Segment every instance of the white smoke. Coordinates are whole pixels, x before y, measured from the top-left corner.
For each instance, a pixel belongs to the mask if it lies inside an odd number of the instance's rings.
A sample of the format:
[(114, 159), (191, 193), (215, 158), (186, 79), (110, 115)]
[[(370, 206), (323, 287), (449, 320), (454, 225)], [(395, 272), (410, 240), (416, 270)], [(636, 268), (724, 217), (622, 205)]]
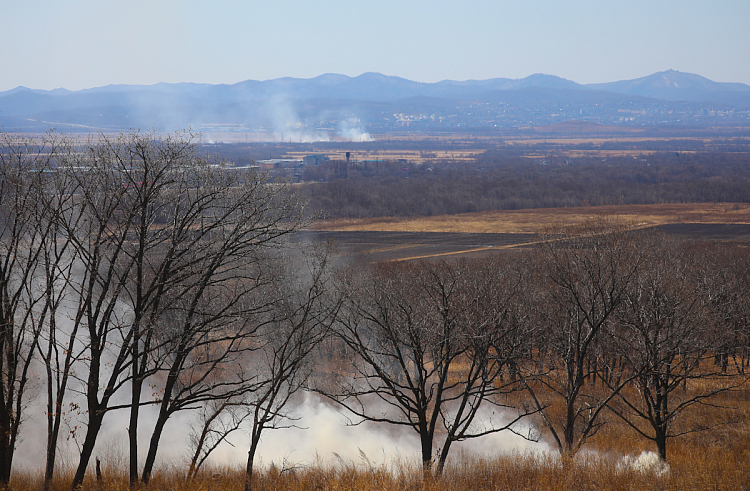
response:
[(277, 94), (268, 101), (265, 109), (270, 123), (273, 136), (276, 141), (296, 143), (308, 143), (334, 141), (368, 142), (374, 140), (371, 136), (363, 127), (358, 118), (351, 118), (338, 122), (335, 128), (325, 129), (317, 128), (317, 123), (323, 122), (329, 119), (330, 115), (326, 113), (321, 114), (309, 121), (302, 121), (292, 102), (285, 95)]
[[(514, 452), (525, 453), (531, 452), (536, 453), (549, 453), (553, 450), (548, 444), (540, 440), (539, 433), (528, 420), (523, 419), (510, 427), (513, 431), (505, 430), (460, 442), (454, 445), (454, 455), (462, 454), (482, 458), (491, 458), (498, 455)], [(472, 426), (474, 431), (478, 433), (493, 428), (501, 428), (513, 421), (513, 414), (509, 412), (494, 410), (489, 406), (481, 407)]]
[[(265, 431), (256, 455), (256, 464), (261, 468), (272, 464), (278, 467), (340, 462), (359, 463), (365, 459), (371, 465), (410, 464), (418, 465), (421, 459), (419, 438), (413, 430), (386, 424), (366, 422), (355, 424), (344, 414), (324, 400), (307, 392), (293, 415), (298, 420), (292, 421), (297, 427)], [(547, 444), (527, 440), (509, 431), (496, 433), (454, 444), (450, 454), (455, 458), (486, 458), (509, 453), (546, 452), (550, 450)], [(247, 445), (246, 438), (238, 435), (230, 439), (234, 447), (226, 445), (213, 456), (213, 464), (238, 464), (246, 457)], [(510, 421), (509, 415), (487, 410), (478, 416), (484, 426), (500, 426)], [(519, 433), (524, 434), (529, 428), (522, 424), (513, 428)], [(441, 437), (436, 434), (436, 444)]]
[(354, 118), (340, 122), (339, 127), (338, 135), (347, 141), (360, 142), (366, 142), (373, 141), (372, 136), (367, 131), (363, 129), (358, 119)]
[[(365, 422), (355, 425), (339, 410), (313, 394), (306, 394), (291, 415), (296, 419), (286, 422), (294, 427), (264, 430), (254, 463), (258, 468), (312, 465), (318, 463), (329, 464), (339, 462), (362, 463), (364, 458), (369, 465), (420, 464), (420, 443), (415, 431), (389, 425)], [(513, 452), (546, 452), (550, 450), (546, 444), (529, 441), (508, 431), (504, 431), (454, 444), (451, 450), (453, 458), (488, 458)], [(93, 457), (100, 458), (105, 469), (126, 470), (128, 463), (127, 435), (128, 411), (116, 411), (106, 415)], [(188, 411), (177, 414), (167, 423), (159, 449), (157, 467), (187, 469), (190, 429), (195, 423), (195, 413)], [(19, 448), (18, 458), (14, 468), (40, 472), (43, 467), (44, 443), (46, 435), (42, 407), (37, 407), (31, 424), (27, 425), (22, 432), (25, 437)], [(245, 432), (237, 431), (211, 455), (210, 463), (216, 466), (242, 468), (246, 461), (250, 438)], [(155, 405), (141, 408), (141, 423), (139, 427), (140, 458), (144, 459), (157, 411)], [(73, 439), (66, 439), (63, 434), (61, 441), (60, 469), (77, 465), (77, 447)], [(480, 416), (483, 424), (501, 425), (509, 418), (505, 415), (488, 411)], [(524, 428), (519, 426), (516, 430), (523, 433)]]
[(617, 469), (620, 471), (632, 470), (644, 474), (652, 474), (657, 477), (664, 477), (668, 475), (670, 471), (669, 465), (661, 460), (656, 452), (644, 451), (637, 457), (625, 456), (618, 462)]

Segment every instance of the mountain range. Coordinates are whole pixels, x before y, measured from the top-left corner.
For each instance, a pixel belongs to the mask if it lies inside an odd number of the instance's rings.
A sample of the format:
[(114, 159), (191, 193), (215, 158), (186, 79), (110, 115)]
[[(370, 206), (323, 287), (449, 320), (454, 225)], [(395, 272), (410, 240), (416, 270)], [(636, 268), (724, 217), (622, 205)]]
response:
[(574, 119), (612, 124), (707, 123), (745, 124), (750, 108), (750, 86), (738, 83), (718, 83), (698, 75), (668, 70), (633, 80), (584, 85), (552, 75), (536, 74), (520, 79), (496, 78), (492, 79), (423, 83), (377, 73), (366, 73), (356, 77), (328, 74), (309, 79), (283, 78), (265, 81), (245, 81), (230, 85), (218, 85), (186, 83), (145, 85), (112, 85), (76, 91), (57, 89), (48, 91), (20, 87), (0, 93), (0, 127), (7, 131), (40, 131), (52, 126), (68, 131), (115, 130), (129, 128), (181, 129), (190, 126), (198, 129), (216, 127), (238, 131), (261, 131), (311, 136), (322, 131), (345, 132), (353, 128), (363, 131), (385, 131), (395, 128), (445, 128), (506, 127), (541, 124)]

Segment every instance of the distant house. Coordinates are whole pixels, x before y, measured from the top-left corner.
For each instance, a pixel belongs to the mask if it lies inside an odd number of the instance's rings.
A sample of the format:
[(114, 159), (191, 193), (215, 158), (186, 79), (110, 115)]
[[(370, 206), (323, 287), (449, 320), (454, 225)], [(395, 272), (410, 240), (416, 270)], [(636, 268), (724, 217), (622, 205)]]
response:
[(329, 160), (329, 158), (323, 154), (311, 154), (303, 157), (303, 161), (304, 165), (319, 165), (324, 162)]
[(303, 161), (298, 159), (268, 159), (264, 160), (258, 160), (254, 162), (261, 170), (270, 170), (278, 168), (291, 168), (298, 167), (303, 165)]

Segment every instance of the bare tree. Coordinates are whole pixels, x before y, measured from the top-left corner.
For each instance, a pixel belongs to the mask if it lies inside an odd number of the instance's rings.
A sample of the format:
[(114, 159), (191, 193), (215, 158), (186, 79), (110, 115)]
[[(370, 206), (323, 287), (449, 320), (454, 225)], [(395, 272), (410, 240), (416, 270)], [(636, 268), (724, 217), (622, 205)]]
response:
[(211, 400), (206, 402), (199, 412), (200, 428), (191, 430), (190, 441), (192, 448), (192, 454), (188, 469), (187, 480), (194, 479), (198, 474), (201, 467), (209, 457), (223, 442), (227, 442), (230, 435), (241, 429), (243, 423), (250, 415), (238, 396), (237, 398), (232, 398)]
[(696, 277), (697, 263), (685, 254), (684, 247), (660, 236), (648, 242), (643, 241), (648, 257), (641, 272), (629, 285), (617, 312), (617, 323), (612, 334), (618, 338), (619, 352), (625, 361), (626, 369), (637, 376), (632, 380), (636, 390), (623, 390), (618, 392), (618, 404), (612, 404), (611, 409), (639, 434), (655, 443), (660, 459), (667, 460), (667, 440), (689, 433), (706, 429), (716, 424), (687, 427), (680, 424), (679, 416), (692, 406), (708, 403), (710, 398), (735, 386), (728, 377), (721, 377), (725, 370), (711, 362), (714, 355), (725, 344), (726, 332), (710, 326), (711, 312)]
[(243, 365), (247, 353), (260, 349), (257, 332), (268, 322), (270, 315), (283, 298), (272, 291), (277, 279), (277, 271), (270, 263), (269, 254), (276, 250), (283, 239), (298, 229), (303, 224), (301, 203), (289, 195), (286, 186), (269, 185), (262, 176), (255, 174), (222, 174), (213, 170), (200, 185), (202, 192), (211, 193), (211, 199), (202, 198), (208, 205), (200, 216), (200, 236), (185, 248), (192, 264), (185, 269), (190, 272), (175, 290), (178, 294), (161, 327), (165, 337), (161, 345), (166, 357), (162, 375), (157, 374), (162, 396), (143, 471), (142, 482), (147, 483), (154, 465), (159, 439), (167, 419), (176, 412), (213, 399), (223, 399), (245, 393), (253, 384), (254, 374)]
[(92, 141), (82, 148), (75, 161), (60, 169), (76, 185), (75, 208), (69, 213), (61, 217), (63, 226), (73, 246), (80, 265), (77, 269), (77, 276), (70, 286), (76, 297), (76, 305), (72, 320), (72, 330), (78, 333), (76, 341), (82, 345), (81, 359), (85, 361), (85, 366), (75, 370), (86, 400), (85, 433), (78, 465), (72, 485), (75, 490), (82, 482), (104, 418), (110, 407), (110, 402), (115, 393), (128, 382), (129, 358), (133, 329), (128, 329), (129, 313), (121, 302), (131, 269), (132, 262), (124, 252), (131, 242), (137, 209), (131, 206), (132, 188), (106, 138), (102, 146)]
[(750, 256), (746, 248), (740, 244), (723, 243), (719, 244), (698, 244), (690, 248), (690, 256), (694, 263), (695, 280), (712, 312), (713, 325), (722, 333), (723, 346), (717, 346), (714, 354), (716, 363), (724, 373), (728, 373), (730, 356), (737, 371), (744, 374), (747, 366), (750, 366), (750, 299), (746, 293), (750, 287)]
[(276, 292), (270, 297), (282, 299), (267, 314), (268, 322), (257, 322), (260, 328), (254, 333), (258, 349), (245, 353), (243, 364), (249, 368), (246, 382), (232, 398), (208, 400), (204, 408), (202, 427), (193, 438), (195, 446), (187, 478), (194, 477), (211, 452), (232, 433), (240, 429), (245, 421), (250, 420), (250, 444), (246, 469), (245, 488), (251, 490), (253, 477), (253, 463), (262, 434), (267, 430), (288, 427), (294, 419), (290, 405), (295, 394), (305, 387), (313, 368), (313, 353), (325, 338), (340, 306), (340, 302), (329, 287), (331, 268), (329, 264), (330, 245), (311, 245), (301, 249), (302, 254), (281, 258), (276, 262), (283, 272), (269, 289)]
[(52, 132), (38, 140), (10, 134), (0, 134), (0, 379), (0, 487), (8, 487), (14, 454), (26, 405), (30, 370), (48, 314), (54, 306), (50, 303), (49, 289), (55, 282), (59, 272), (53, 267), (50, 271), (46, 251), (57, 239), (57, 228), (50, 226), (52, 211), (45, 201), (46, 182), (55, 169), (54, 160), (67, 144), (66, 140)]
[(522, 409), (507, 422), (499, 423), (488, 421), (477, 424), (478, 409), (485, 403), (503, 405), (500, 396), (518, 387), (509, 375), (513, 360), (523, 352), (520, 348), (525, 339), (515, 321), (510, 302), (519, 278), (499, 260), (492, 262), (389, 264), (379, 265), (364, 274), (352, 274), (342, 287), (350, 293), (336, 328), (336, 334), (353, 353), (352, 374), (342, 374), (337, 388), (319, 389), (358, 417), (369, 421), (409, 427), (420, 435), (421, 455), (425, 476), (431, 475), (435, 438), (443, 438), (437, 471), (442, 471), (452, 443), (512, 428), (527, 412)]
[(330, 246), (319, 249), (307, 249), (300, 260), (306, 265), (280, 285), (284, 300), (276, 308), (273, 322), (265, 326), (262, 333), (263, 348), (255, 358), (258, 382), (245, 397), (251, 420), (250, 439), (245, 477), (245, 491), (252, 490), (253, 468), (257, 449), (263, 434), (267, 429), (283, 428), (291, 417), (289, 405), (294, 395), (306, 387), (313, 370), (313, 354), (322, 340), (329, 335), (329, 330), (337, 315), (341, 304), (341, 298), (330, 286), (331, 268), (329, 264)]
[(46, 284), (45, 290), (47, 317), (37, 345), (40, 360), (44, 366), (46, 378), (46, 400), (47, 436), (44, 481), (44, 489), (51, 489), (55, 468), (61, 426), (65, 417), (64, 406), (73, 367), (78, 363), (82, 348), (78, 342), (78, 324), (67, 330), (70, 290), (70, 284), (74, 279), (77, 263), (74, 248), (63, 225), (67, 221), (63, 217), (74, 215), (81, 219), (81, 215), (75, 213), (76, 180), (70, 180), (65, 172), (59, 172), (59, 168), (66, 165), (74, 155), (74, 147), (67, 146), (57, 154), (57, 168), (50, 169), (51, 175), (45, 182), (42, 206), (46, 207), (48, 215), (45, 225), (51, 235), (43, 253), (43, 277)]
[[(103, 137), (84, 148), (79, 165), (65, 169), (79, 183), (76, 212), (68, 215), (67, 227), (83, 269), (76, 291), (79, 301), (73, 327), (82, 326), (85, 334), (87, 421), (80, 462), (73, 483), (74, 488), (81, 484), (106, 412), (129, 407), (130, 473), (131, 487), (136, 486), (138, 461), (137, 432), (141, 404), (158, 404), (160, 408), (147, 453), (142, 480), (148, 482), (165, 422), (176, 412), (213, 397), (225, 397), (237, 390), (237, 379), (221, 376), (230, 364), (237, 365), (241, 352), (253, 348), (248, 340), (257, 326), (248, 319), (271, 308), (276, 299), (263, 298), (258, 292), (274, 280), (266, 275), (265, 257), (302, 224), (302, 207), (284, 185), (270, 185), (263, 176), (254, 172), (241, 173), (199, 156), (191, 134), (157, 138), (150, 134), (133, 133), (113, 139)], [(132, 401), (126, 406), (112, 406), (112, 396), (129, 383)], [(141, 389), (146, 381), (161, 388), (157, 400), (144, 400)], [(73, 226), (83, 218), (85, 226)]]
[[(602, 425), (601, 414), (611, 400), (628, 382), (627, 377), (615, 377), (613, 385), (596, 387), (593, 382), (595, 377), (608, 361), (604, 348), (607, 343), (607, 328), (616, 309), (622, 302), (627, 289), (641, 268), (642, 254), (631, 232), (623, 225), (607, 219), (598, 220), (573, 228), (555, 228), (540, 236), (538, 274), (534, 280), (539, 284), (534, 302), (539, 310), (537, 322), (541, 324), (540, 334), (536, 343), (537, 361), (526, 375), (527, 389), (538, 410), (545, 427), (551, 434), (561, 454), (569, 460), (580, 448)], [(561, 399), (563, 403), (562, 410), (556, 409), (555, 401)]]

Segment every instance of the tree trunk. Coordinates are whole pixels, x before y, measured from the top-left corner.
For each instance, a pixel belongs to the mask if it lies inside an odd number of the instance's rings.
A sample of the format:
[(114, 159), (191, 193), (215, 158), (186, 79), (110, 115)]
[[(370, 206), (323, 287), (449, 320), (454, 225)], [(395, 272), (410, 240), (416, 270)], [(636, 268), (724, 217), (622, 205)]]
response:
[(169, 415), (166, 411), (162, 411), (159, 415), (153, 432), (150, 441), (147, 455), (142, 474), (141, 480), (144, 485), (148, 485), (155, 461), (159, 443), (160, 442), (160, 438)]
[(57, 443), (61, 421), (61, 413), (62, 409), (59, 399), (55, 405), (55, 411), (54, 418), (51, 414), (50, 417), (53, 417), (50, 432), (48, 438), (46, 452), (45, 472), (44, 483), (44, 489), (47, 491), (51, 490), (51, 485), (54, 474), (56, 455), (56, 451)]
[(655, 442), (657, 446), (657, 452), (659, 456), (660, 460), (666, 462), (667, 458), (667, 452), (666, 445), (667, 443), (666, 432), (661, 429), (657, 429), (656, 434)]
[(8, 453), (7, 449), (3, 448), (0, 452), (0, 489), (4, 490), (9, 488), (10, 474), (10, 467)]
[(431, 436), (423, 433), (421, 436), (421, 445), (422, 461), (423, 475), (424, 479), (428, 479), (432, 477), (432, 446), (433, 441)]
[(82, 447), (79, 462), (71, 487), (74, 491), (78, 490), (83, 483), (88, 464), (92, 456), (96, 441), (102, 422), (104, 415), (95, 414), (99, 411), (94, 410), (94, 415), (90, 418), (88, 430)]
[(453, 439), (451, 438), (446, 438), (443, 448), (439, 457), (438, 465), (436, 471), (436, 476), (439, 477), (442, 475), (449, 452)]
[(259, 438), (253, 438), (251, 444), (250, 448), (248, 452), (248, 458), (246, 466), (246, 470), (244, 487), (244, 491), (252, 491), (253, 466), (254, 464), (254, 456), (256, 452), (259, 441)]
[[(134, 400), (134, 406), (131, 407), (130, 417), (128, 429), (129, 449), (129, 488), (131, 491), (135, 490), (136, 485), (138, 478), (138, 448), (137, 437), (138, 407)], [(136, 393), (140, 394), (140, 391), (135, 388), (137, 382), (133, 381), (133, 397), (136, 398)]]
[[(142, 387), (142, 379), (138, 375), (134, 375), (132, 382), (130, 417), (128, 429), (129, 445), (129, 487), (130, 491), (134, 491), (136, 487), (138, 479), (138, 447), (137, 434), (139, 410)], [(132, 360), (134, 371), (137, 371), (139, 358), (138, 347), (138, 338), (136, 337), (133, 343), (132, 352)]]

